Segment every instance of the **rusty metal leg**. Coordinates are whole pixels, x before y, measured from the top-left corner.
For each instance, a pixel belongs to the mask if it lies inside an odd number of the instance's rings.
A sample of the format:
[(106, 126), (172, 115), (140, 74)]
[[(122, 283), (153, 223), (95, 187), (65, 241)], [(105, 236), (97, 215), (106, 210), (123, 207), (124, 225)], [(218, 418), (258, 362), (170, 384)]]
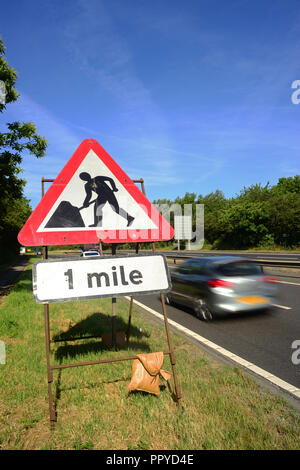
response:
[(112, 348), (115, 349), (116, 349), (116, 300), (117, 300), (114, 296), (112, 299)]
[[(52, 427), (56, 420), (56, 416), (53, 404), (52, 384), (53, 380), (53, 375), (50, 364), (50, 333), (49, 310), (49, 304), (44, 304), (44, 312), (45, 334), (46, 357), (47, 369), (48, 391), (49, 403), (49, 407), (50, 421)], [(48, 259), (48, 246), (43, 246), (43, 259)]]
[[(127, 346), (129, 342), (129, 341), (131, 326), (132, 311), (133, 307), (133, 297), (130, 297), (130, 302), (129, 313), (127, 329), (126, 334)], [(139, 252), (139, 243), (136, 243), (135, 253), (138, 254)]]
[(173, 375), (175, 388), (175, 393), (177, 401), (178, 403), (181, 398), (182, 397), (181, 392), (177, 378), (176, 368), (175, 366), (176, 364), (174, 352), (172, 348), (169, 329), (168, 321), (166, 311), (164, 295), (160, 294), (164, 319), (165, 327), (170, 355), (170, 359), (172, 368)]
[(53, 404), (53, 398), (52, 389), (53, 375), (50, 364), (50, 339), (49, 316), (49, 304), (45, 304), (44, 307), (45, 332), (46, 354), (47, 369), (48, 387), (49, 406), (50, 422), (52, 426), (56, 420), (56, 416)]
[(129, 314), (128, 321), (127, 329), (126, 334), (127, 346), (129, 342), (129, 341), (131, 326), (131, 321), (133, 305), (133, 297), (131, 297), (130, 300)]
[[(116, 350), (116, 300), (117, 300), (114, 296), (112, 299), (112, 348)], [(115, 256), (116, 254), (116, 245), (114, 244), (112, 244), (112, 255)]]

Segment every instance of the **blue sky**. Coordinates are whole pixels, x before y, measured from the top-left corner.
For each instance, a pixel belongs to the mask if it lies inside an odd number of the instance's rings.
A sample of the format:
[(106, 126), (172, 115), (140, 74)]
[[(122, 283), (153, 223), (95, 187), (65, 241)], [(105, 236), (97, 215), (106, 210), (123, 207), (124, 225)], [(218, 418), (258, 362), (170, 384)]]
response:
[(185, 0), (82, 0), (63, 1), (11, 0), (1, 5), (0, 30), (6, 49), (6, 59), (18, 72), (17, 89), (21, 96), (17, 102), (9, 105), (0, 118), (0, 130), (5, 130), (5, 123), (13, 120), (32, 121), (37, 125), (38, 132), (47, 138), (49, 143), (46, 156), (40, 160), (28, 155), (23, 159), (24, 177), (27, 181), (25, 193), (34, 209), (41, 196), (41, 177), (55, 178), (84, 138), (95, 138), (132, 179), (144, 177), (148, 199), (173, 198), (189, 192), (206, 194), (220, 188), (227, 197), (233, 196), (245, 186), (257, 183), (276, 183), (279, 177), (293, 176), (300, 173), (299, 162), (300, 138), (300, 106), (292, 103), (292, 82), (300, 78), (300, 2), (296, 0)]

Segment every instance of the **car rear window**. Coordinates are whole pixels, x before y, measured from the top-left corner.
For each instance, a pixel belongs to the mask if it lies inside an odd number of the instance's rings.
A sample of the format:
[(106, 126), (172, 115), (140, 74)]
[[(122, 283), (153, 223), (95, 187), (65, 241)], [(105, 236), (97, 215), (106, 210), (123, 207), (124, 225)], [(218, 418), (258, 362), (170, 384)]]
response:
[(260, 266), (256, 264), (253, 262), (232, 262), (228, 263), (225, 263), (217, 267), (217, 272), (225, 276), (243, 276), (256, 275), (261, 274), (262, 271)]
[(95, 256), (99, 254), (96, 252), (87, 252), (83, 255), (86, 257), (87, 256)]
[(189, 260), (191, 261), (184, 262), (178, 269), (182, 274), (195, 275), (205, 275), (207, 271), (206, 266), (206, 262), (202, 260), (201, 261), (197, 260)]

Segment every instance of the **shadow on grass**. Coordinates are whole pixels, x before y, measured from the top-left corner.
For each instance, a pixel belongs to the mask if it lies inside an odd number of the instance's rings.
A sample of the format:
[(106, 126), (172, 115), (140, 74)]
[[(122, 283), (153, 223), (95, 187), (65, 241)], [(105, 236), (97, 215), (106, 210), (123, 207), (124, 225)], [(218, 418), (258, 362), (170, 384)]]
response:
[[(76, 357), (82, 361), (82, 357), (91, 353), (100, 354), (111, 349), (101, 341), (101, 335), (106, 333), (111, 333), (112, 329), (112, 322), (110, 316), (98, 312), (92, 314), (88, 317), (70, 328), (68, 331), (57, 334), (53, 336), (53, 341), (71, 341), (75, 338), (81, 342), (74, 344), (69, 344), (65, 343), (57, 348), (55, 355), (57, 361), (62, 364), (66, 358), (70, 359)], [(145, 352), (150, 352), (150, 348), (148, 344), (141, 339), (150, 336), (143, 332), (138, 328), (131, 324), (130, 333), (130, 338), (134, 338), (127, 344), (126, 340), (123, 344), (118, 344), (116, 350), (123, 350), (134, 349)], [(68, 388), (62, 387), (62, 369), (60, 369), (58, 375), (54, 400), (54, 405), (56, 416), (57, 416), (58, 405), (63, 391), (80, 388), (79, 386)], [(127, 328), (127, 324), (121, 317), (116, 317), (116, 331), (122, 331), (126, 332)], [(96, 388), (104, 384), (102, 383), (93, 383), (82, 387), (85, 388)], [(124, 379), (107, 380), (103, 383), (111, 383), (124, 381)], [(80, 343), (85, 340), (87, 342)], [(91, 336), (95, 337), (92, 340)]]
[[(74, 344), (65, 344), (57, 348), (55, 355), (56, 360), (61, 362), (65, 357), (72, 358), (85, 355), (92, 353), (100, 353), (111, 348), (101, 341), (101, 335), (106, 334), (110, 334), (112, 331), (112, 317), (98, 312), (91, 315), (70, 328), (66, 331), (53, 336), (53, 340), (57, 342), (60, 341), (64, 342), (78, 340), (90, 340), (89, 342)], [(133, 325), (131, 325), (130, 332), (130, 340), (128, 345), (126, 341), (117, 345), (117, 349), (120, 350), (135, 349), (145, 352), (150, 352), (150, 347), (146, 342), (140, 341), (144, 337), (148, 337), (148, 335)], [(116, 317), (116, 332), (127, 332), (127, 324), (121, 317)], [(95, 341), (98, 337), (100, 341)]]

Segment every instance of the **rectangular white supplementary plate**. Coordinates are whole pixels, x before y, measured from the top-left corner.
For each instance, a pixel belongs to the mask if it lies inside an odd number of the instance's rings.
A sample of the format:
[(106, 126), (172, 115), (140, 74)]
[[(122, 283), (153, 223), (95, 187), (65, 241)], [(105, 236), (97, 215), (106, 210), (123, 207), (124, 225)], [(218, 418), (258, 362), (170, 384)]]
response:
[(39, 303), (62, 302), (72, 300), (90, 299), (102, 297), (116, 297), (121, 296), (168, 292), (172, 288), (167, 263), (163, 254), (151, 254), (149, 255), (111, 256), (78, 259), (72, 258), (37, 261), (33, 267), (33, 290), (35, 301)]

